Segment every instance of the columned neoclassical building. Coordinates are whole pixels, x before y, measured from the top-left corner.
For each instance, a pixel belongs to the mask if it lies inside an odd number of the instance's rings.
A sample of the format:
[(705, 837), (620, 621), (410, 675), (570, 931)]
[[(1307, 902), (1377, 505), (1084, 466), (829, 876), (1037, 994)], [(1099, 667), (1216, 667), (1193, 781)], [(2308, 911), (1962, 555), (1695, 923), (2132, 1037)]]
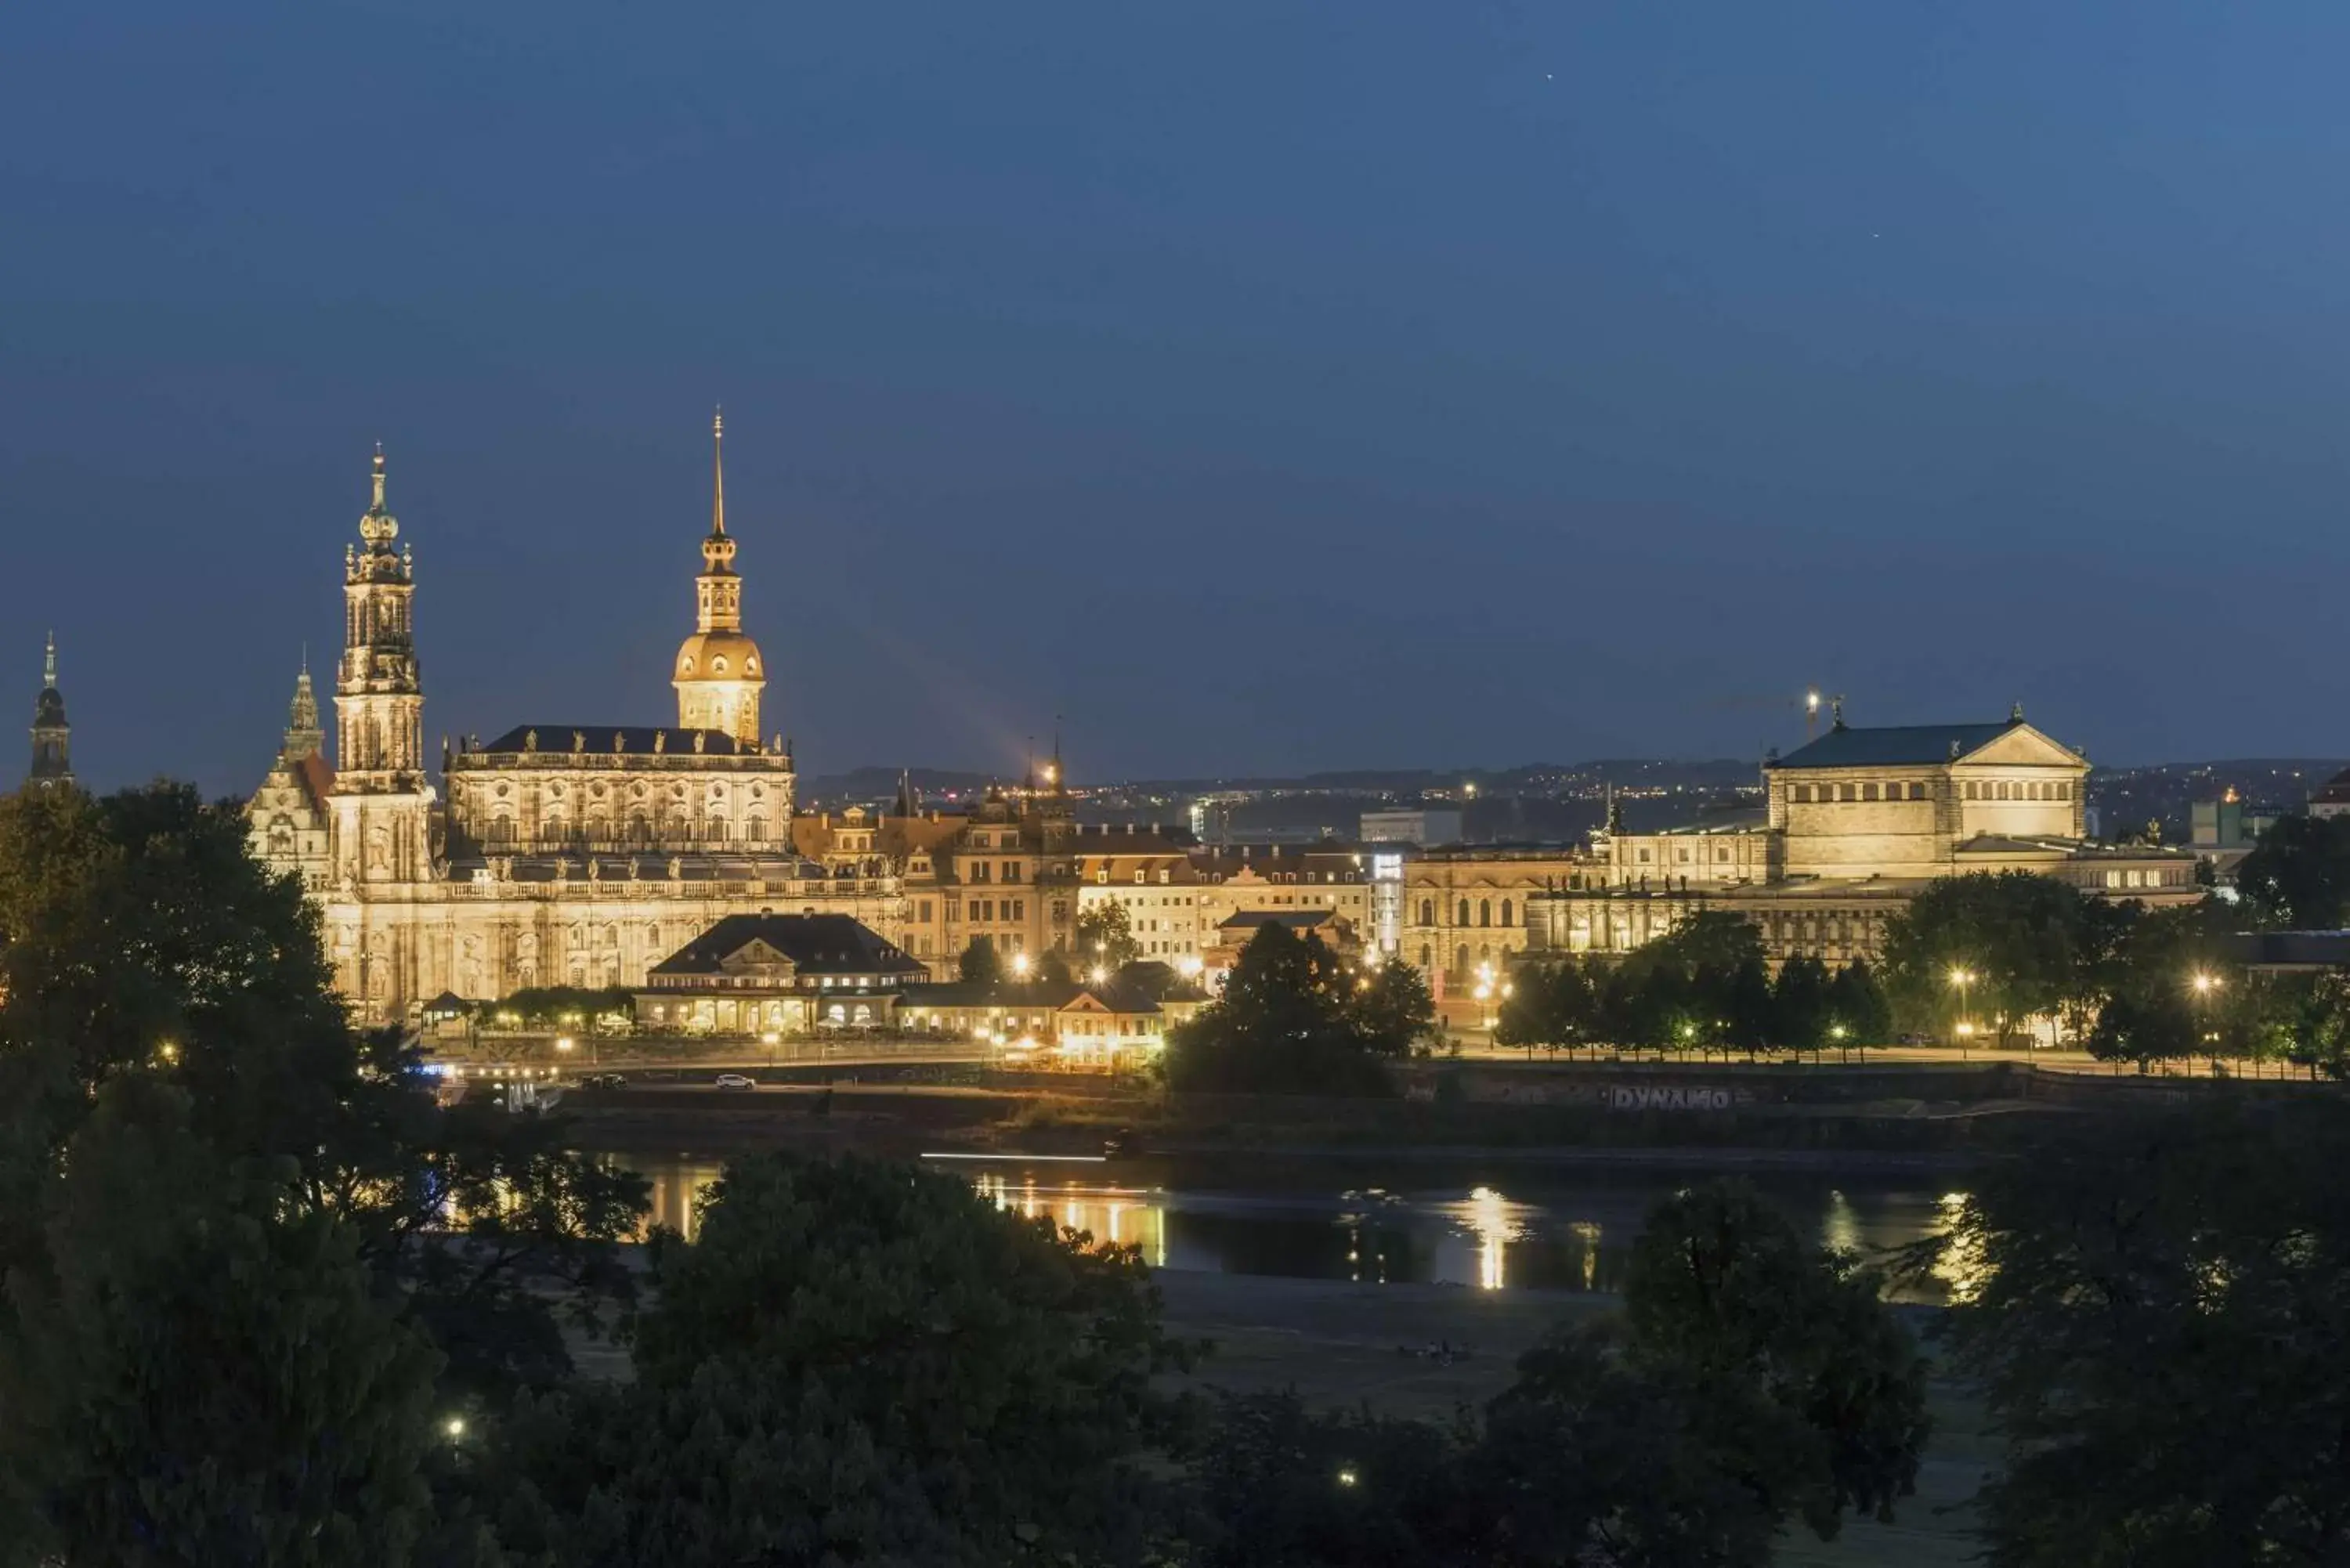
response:
[(671, 665), (678, 708), (674, 724), (556, 722), (517, 723), (486, 743), (470, 738), (441, 750), (445, 801), (432, 782), (422, 735), (423, 689), (413, 622), (414, 560), (387, 504), (384, 458), (375, 457), (372, 499), (345, 561), (345, 648), (337, 671), (333, 763), (328, 763), (306, 669), (277, 759), (248, 807), (256, 854), (301, 880), (317, 906), (338, 985), (364, 1020), (396, 1023), (442, 993), (487, 1001), (531, 985), (639, 985), (653, 966), (729, 914), (845, 913), (896, 943), (903, 918), (900, 883), (885, 862), (831, 867), (803, 857), (793, 846), (794, 763), (787, 744), (760, 732), (766, 660), (743, 628), (743, 584), (724, 515), (721, 431), (713, 430), (713, 513), (695, 583), (696, 621)]

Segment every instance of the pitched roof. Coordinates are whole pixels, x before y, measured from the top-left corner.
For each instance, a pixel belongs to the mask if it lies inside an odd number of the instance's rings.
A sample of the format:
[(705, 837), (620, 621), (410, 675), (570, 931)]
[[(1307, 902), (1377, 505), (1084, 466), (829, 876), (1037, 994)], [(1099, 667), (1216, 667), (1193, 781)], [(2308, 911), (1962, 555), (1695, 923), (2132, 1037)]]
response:
[[(485, 743), (469, 750), (473, 753), (504, 753), (607, 754), (653, 755), (658, 742), (664, 755), (694, 755), (696, 736), (702, 739), (701, 754), (731, 755), (750, 754), (752, 749), (740, 745), (733, 735), (720, 730), (664, 727), (566, 724), (517, 725)], [(575, 735), (580, 740), (578, 751), (572, 746)]]
[(291, 765), (290, 772), (305, 791), (314, 805), (321, 805), (332, 793), (335, 781), (335, 771), (319, 753), (314, 752), (296, 759)]
[(2350, 769), (2345, 769), (2330, 779), (2309, 797), (2313, 804), (2334, 804), (2350, 803)]
[(1327, 909), (1287, 911), (1241, 911), (1228, 917), (1219, 923), (1219, 929), (1255, 929), (1270, 925), (1280, 925), (1295, 929), (1308, 929), (1334, 922), (1339, 919), (1335, 911)]
[(1945, 763), (1971, 753), (2024, 724), (2021, 718), (1992, 723), (1851, 728), (1838, 727), (1771, 764), (1776, 769), (1836, 768), (1866, 766), (1899, 766)]
[(900, 1007), (910, 1009), (950, 1009), (991, 1006), (1016, 1012), (1024, 1008), (1061, 1012), (1089, 996), (1111, 1012), (1123, 1014), (1147, 1014), (1159, 1012), (1158, 1004), (1141, 989), (1115, 980), (1100, 983), (1038, 980), (1009, 982), (960, 981), (910, 985), (901, 992)]
[(841, 914), (728, 915), (651, 970), (656, 976), (715, 973), (725, 961), (754, 941), (764, 942), (791, 961), (802, 974), (837, 974), (911, 976), (926, 973), (923, 966), (858, 920)]

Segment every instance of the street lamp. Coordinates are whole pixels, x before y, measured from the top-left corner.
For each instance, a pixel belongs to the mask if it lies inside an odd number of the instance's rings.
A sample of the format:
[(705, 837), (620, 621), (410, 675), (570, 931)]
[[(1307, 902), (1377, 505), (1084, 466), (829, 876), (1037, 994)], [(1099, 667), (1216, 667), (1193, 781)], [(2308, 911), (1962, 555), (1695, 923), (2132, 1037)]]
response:
[(1024, 952), (1019, 952), (1013, 955), (1012, 965), (1014, 975), (1019, 979), (1024, 981), (1030, 972), (1031, 963), (1029, 956)]
[(2207, 971), (2199, 970), (2190, 976), (2189, 984), (2194, 997), (2199, 1043), (2205, 1044), (2216, 1060), (2216, 1032), (2208, 1031), (2208, 1002), (2211, 995), (2220, 985), (2219, 978)]
[(762, 1036), (763, 1044), (767, 1047), (768, 1054), (767, 1065), (771, 1071), (775, 1067), (776, 1048), (779, 1043), (779, 1033), (775, 1031), (767, 1031)]
[(1954, 966), (1949, 972), (1950, 984), (1959, 992), (1960, 1015), (1956, 1031), (1961, 1044), (1962, 1061), (1967, 1059), (1968, 1044), (1973, 1031), (1970, 1022), (1967, 1018), (1970, 990), (1976, 978), (1972, 971), (1963, 966)]

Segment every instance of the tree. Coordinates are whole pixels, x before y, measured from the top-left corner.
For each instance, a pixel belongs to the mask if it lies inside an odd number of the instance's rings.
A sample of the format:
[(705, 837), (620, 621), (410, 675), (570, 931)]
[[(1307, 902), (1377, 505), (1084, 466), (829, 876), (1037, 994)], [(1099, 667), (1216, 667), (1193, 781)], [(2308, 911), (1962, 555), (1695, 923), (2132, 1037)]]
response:
[(1640, 1355), (1693, 1369), (1702, 1381), (1752, 1379), (1768, 1400), (1798, 1418), (1817, 1446), (1794, 1497), (1808, 1526), (1826, 1540), (1847, 1508), (1889, 1519), (1894, 1501), (1913, 1491), (1920, 1450), (1929, 1431), (1922, 1359), (1906, 1330), (1881, 1303), (1881, 1277), (1849, 1257), (1820, 1251), (1746, 1183), (1718, 1182), (1685, 1190), (1657, 1207), (1634, 1246), (1625, 1282), (1625, 1320)]
[(2243, 992), (2240, 976), (2220, 963), (2210, 917), (2200, 906), (2138, 912), (2111, 944), (2099, 976), (2106, 997), (2085, 1037), (2087, 1050), (2103, 1059), (2136, 1061), (2143, 1073), (2154, 1061), (2187, 1058), (2204, 1050), (2212, 1003)]
[(874, 1561), (970, 1563), (1133, 1561), (1161, 1518), (1137, 1459), (1180, 1435), (1182, 1408), (1153, 1387), (1153, 1377), (1187, 1364), (1189, 1349), (1159, 1330), (1156, 1293), (1134, 1249), (1103, 1247), (997, 1208), (954, 1177), (852, 1156), (829, 1163), (770, 1153), (733, 1162), (708, 1196), (695, 1242), (664, 1236), (654, 1252), (659, 1300), (639, 1320), (633, 1383), (577, 1388), (525, 1404), (490, 1485), (511, 1542), (549, 1563), (708, 1568), (750, 1562)]
[[(2002, 1045), (2034, 1014), (2054, 1014), (2094, 985), (2099, 956), (2095, 940), (2103, 930), (2088, 919), (2085, 897), (2061, 882), (2025, 871), (1968, 874), (1935, 881), (1890, 923), (1885, 945), (1886, 984), (1898, 1012), (1917, 1026), (1943, 1031), (1956, 1024), (1961, 1004), (1974, 1016), (1989, 1014)], [(1951, 981), (1954, 971), (1970, 976), (1962, 989)]]
[(1893, 1012), (1874, 971), (1865, 960), (1856, 960), (1838, 971), (1829, 986), (1830, 1031), (1840, 1028), (1846, 1031), (1846, 1037), (1859, 1044), (1888, 1043), (1893, 1034)]
[(2262, 924), (2294, 929), (2335, 929), (2350, 924), (2350, 818), (2293, 815), (2278, 819), (2262, 835), (2259, 844), (2238, 866), (2235, 884), (2243, 901)]
[(1162, 1069), (1170, 1085), (1177, 1089), (1326, 1094), (1387, 1094), (1394, 1091), (1382, 1060), (1396, 1053), (1398, 1043), (1392, 1027), (1412, 1012), (1405, 981), (1374, 978), (1381, 1033), (1370, 1030), (1346, 966), (1313, 934), (1299, 938), (1279, 923), (1267, 923), (1243, 950), (1218, 1000), (1171, 1031)]
[(1831, 981), (1824, 964), (1815, 957), (1801, 956), (1786, 960), (1773, 983), (1771, 1000), (1773, 1042), (1793, 1052), (1816, 1052), (1832, 1040), (1837, 1023), (1831, 997)]
[(11, 1320), (0, 1341), (0, 1492), (16, 1542), (62, 1561), (120, 1563), (400, 1564), (430, 1526), (431, 1497), (424, 1475), (439, 1357), (400, 1317), (399, 1303), (361, 1260), (358, 1231), (328, 1211), (288, 1206), (286, 1173), (248, 1162), (227, 1166), (192, 1129), (190, 1096), (136, 1074), (109, 1082), (41, 1197), (44, 1255), (10, 1272)]
[(76, 792), (29, 792), (0, 801), (0, 1091), (13, 1114), (0, 1120), (0, 1268), (48, 1268), (38, 1195), (105, 1085), (132, 1072), (169, 1083), (186, 1095), (188, 1130), (226, 1165), (282, 1176), (288, 1212), (324, 1212), (352, 1228), (362, 1263), (402, 1290), (406, 1321), (427, 1325), (449, 1354), (448, 1377), (466, 1390), (550, 1377), (568, 1366), (556, 1309), (590, 1326), (631, 1288), (615, 1251), (645, 1209), (646, 1183), (572, 1148), (561, 1125), (474, 1101), (444, 1109), (394, 1033), (355, 1035), (332, 984), (315, 916), (295, 879), (272, 876), (249, 856), (249, 826), (235, 805), (206, 805), (185, 785), (161, 784), (95, 800)]
[(2007, 1445), (2006, 1466), (1981, 1498), (1989, 1561), (2002, 1568), (2340, 1562), (2350, 1556), (2350, 1199), (2338, 1178), (2350, 1153), (2350, 1115), (2330, 1098), (2249, 1110), (2221, 1102), (2164, 1116), (2094, 1121), (2022, 1166), (1989, 1168), (1945, 1237), (1920, 1249), (1912, 1263), (1958, 1282), (1951, 1340), (1959, 1368), (1979, 1383)]
[(1371, 1055), (1391, 1059), (1403, 1057), (1429, 1041), (1434, 1032), (1435, 1008), (1429, 986), (1417, 968), (1393, 958), (1365, 970), (1347, 1004), (1352, 1023), (1366, 1049)]
[(1002, 980), (1002, 963), (992, 940), (984, 936), (972, 936), (959, 959), (959, 978), (963, 983), (976, 985), (995, 985)]
[(1130, 912), (1123, 903), (1109, 899), (1081, 909), (1075, 924), (1074, 947), (1078, 962), (1087, 968), (1101, 967), (1114, 972), (1141, 957), (1140, 946), (1132, 935)]
[(1593, 1037), (1598, 1015), (1599, 992), (1593, 980), (1596, 971), (1603, 981), (1606, 975), (1569, 954), (1551, 962), (1520, 968), (1511, 994), (1505, 997), (1496, 1023), (1495, 1043), (1507, 1046), (1568, 1048)]
[(1473, 1514), (1467, 1454), (1477, 1437), (1473, 1425), (1384, 1417), (1369, 1412), (1321, 1412), (1309, 1409), (1295, 1389), (1225, 1400), (1199, 1461), (1199, 1481), (1207, 1527), (1206, 1568), (1403, 1568), (1456, 1559), (1456, 1549), (1482, 1536), (1483, 1525)]
[(1517, 1380), (1488, 1406), (1483, 1433), (1471, 1462), (1471, 1516), (1484, 1521), (1467, 1533), (1473, 1549), (1421, 1560), (1491, 1563), (1515, 1568), (1573, 1564), (1579, 1568), (1764, 1568), (1814, 1444), (1794, 1414), (1765, 1397), (1751, 1379), (1707, 1380), (1693, 1366), (1642, 1356), (1620, 1322), (1603, 1322), (1558, 1327), (1519, 1359)]

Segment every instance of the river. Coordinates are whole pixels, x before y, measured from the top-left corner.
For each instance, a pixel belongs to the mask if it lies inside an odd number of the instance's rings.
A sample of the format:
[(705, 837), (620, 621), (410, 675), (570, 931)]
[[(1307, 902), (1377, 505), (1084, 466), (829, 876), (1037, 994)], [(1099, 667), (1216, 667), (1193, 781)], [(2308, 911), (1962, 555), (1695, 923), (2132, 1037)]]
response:
[[(1659, 1169), (1571, 1170), (1492, 1161), (1458, 1167), (1414, 1162), (1387, 1168), (1295, 1161), (1147, 1160), (1113, 1165), (1014, 1158), (931, 1162), (964, 1177), (996, 1205), (1137, 1248), (1154, 1269), (1377, 1282), (1450, 1284), (1485, 1290), (1531, 1289), (1610, 1293), (1619, 1287), (1626, 1251), (1655, 1203), (1704, 1173)], [(1821, 1244), (1869, 1255), (1938, 1233), (1960, 1194), (1909, 1179), (1773, 1171), (1751, 1179)], [(720, 1174), (723, 1161), (687, 1155), (614, 1155), (653, 1182), (651, 1222), (692, 1234), (696, 1195)], [(1893, 1292), (1896, 1300), (1944, 1301), (1951, 1281), (1949, 1277)]]

